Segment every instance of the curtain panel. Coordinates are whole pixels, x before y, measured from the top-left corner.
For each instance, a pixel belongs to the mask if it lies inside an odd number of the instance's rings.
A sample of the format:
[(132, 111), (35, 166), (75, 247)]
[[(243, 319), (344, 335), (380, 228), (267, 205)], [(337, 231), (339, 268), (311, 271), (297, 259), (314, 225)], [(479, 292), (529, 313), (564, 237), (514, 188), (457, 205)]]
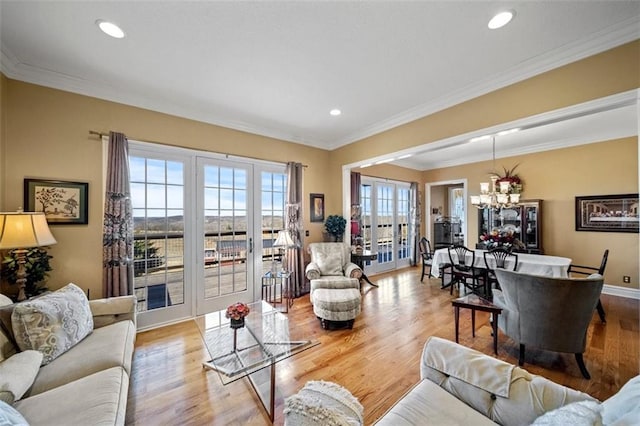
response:
[(310, 292), (304, 276), (304, 257), (302, 254), (302, 247), (304, 247), (303, 234), (302, 188), (303, 170), (304, 166), (300, 163), (288, 162), (286, 167), (287, 185), (287, 196), (285, 208), (285, 226), (294, 242), (296, 247), (287, 250), (287, 270), (291, 272), (290, 281), (292, 284), (293, 297), (298, 297), (305, 293)]
[(110, 132), (109, 139), (107, 176), (104, 213), (103, 236), (103, 290), (105, 297), (114, 297), (133, 294), (134, 290), (133, 271), (133, 227), (132, 206), (130, 196), (128, 157), (128, 140), (123, 133)]
[(410, 234), (410, 240), (412, 241), (411, 250), (411, 256), (410, 263), (413, 267), (418, 264), (418, 259), (420, 255), (419, 250), (420, 228), (421, 215), (419, 191), (417, 182), (412, 182), (410, 186), (410, 227), (411, 225)]

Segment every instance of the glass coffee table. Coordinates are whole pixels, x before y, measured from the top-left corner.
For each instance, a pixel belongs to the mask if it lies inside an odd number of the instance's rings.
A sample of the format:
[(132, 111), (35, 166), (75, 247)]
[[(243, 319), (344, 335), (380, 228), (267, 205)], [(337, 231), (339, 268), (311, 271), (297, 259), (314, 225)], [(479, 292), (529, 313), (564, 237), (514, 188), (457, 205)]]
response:
[[(245, 327), (234, 329), (230, 328), (230, 320), (225, 317), (226, 310), (216, 312), (197, 317), (195, 319), (211, 359), (203, 363), (203, 367), (217, 371), (221, 380), (224, 385), (245, 377), (249, 378), (251, 385), (261, 401), (272, 422), (274, 418), (275, 396), (275, 364), (320, 343), (307, 338), (291, 328), (287, 317), (264, 300), (249, 304), (250, 313), (245, 319)], [(269, 369), (268, 390), (263, 381), (252, 376), (265, 369)]]

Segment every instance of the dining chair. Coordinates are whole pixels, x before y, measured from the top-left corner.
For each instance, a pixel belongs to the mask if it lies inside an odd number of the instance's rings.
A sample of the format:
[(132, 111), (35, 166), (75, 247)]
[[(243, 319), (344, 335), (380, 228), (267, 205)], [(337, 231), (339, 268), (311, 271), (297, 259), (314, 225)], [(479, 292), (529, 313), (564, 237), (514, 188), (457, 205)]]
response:
[[(570, 264), (568, 271), (569, 275), (574, 274), (589, 276), (590, 275), (596, 273), (604, 277), (604, 273), (606, 266), (608, 258), (609, 253), (609, 249), (606, 249), (604, 252), (601, 263), (599, 267), (593, 267), (580, 265)], [(602, 323), (606, 323), (606, 314), (599, 298), (596, 308)]]
[[(420, 253), (422, 260), (422, 268), (421, 283), (425, 275), (427, 275), (429, 279), (432, 276), (431, 271), (433, 260), (433, 254), (430, 243), (428, 239), (424, 237), (422, 237), (419, 242), (419, 247)], [(426, 270), (427, 266), (429, 269), (428, 275), (426, 274)]]
[(489, 290), (495, 285), (495, 288), (500, 289), (498, 281), (495, 273), (495, 269), (506, 269), (507, 259), (513, 259), (514, 262), (511, 270), (516, 271), (518, 263), (518, 255), (503, 247), (496, 247), (482, 253), (483, 254), (486, 271)]
[(475, 252), (462, 245), (455, 245), (448, 248), (448, 253), (451, 266), (451, 271), (452, 279), (449, 293), (453, 294), (453, 287), (457, 284), (460, 291), (460, 284), (472, 292), (488, 298), (488, 290), (486, 276), (486, 272), (484, 268), (477, 268), (475, 265)]

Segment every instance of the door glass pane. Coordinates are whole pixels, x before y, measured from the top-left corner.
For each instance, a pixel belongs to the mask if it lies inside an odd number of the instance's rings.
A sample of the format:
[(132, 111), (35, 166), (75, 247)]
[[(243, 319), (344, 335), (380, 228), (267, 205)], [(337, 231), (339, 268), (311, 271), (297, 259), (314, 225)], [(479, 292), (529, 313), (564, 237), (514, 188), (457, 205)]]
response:
[(247, 290), (248, 283), (247, 270), (247, 250), (248, 246), (247, 235), (248, 225), (247, 214), (247, 171), (240, 168), (224, 167), (207, 164), (204, 168), (204, 255), (204, 298), (209, 299), (241, 292)]
[(261, 271), (257, 271), (262, 276), (273, 268), (279, 268), (278, 264), (282, 259), (282, 250), (272, 247), (279, 231), (284, 229), (284, 218), (286, 175), (283, 173), (261, 172), (262, 203), (261, 210), (262, 225), (261, 240), (262, 254)]
[(398, 233), (396, 240), (397, 246), (398, 259), (405, 259), (410, 257), (409, 235), (410, 217), (410, 211), (409, 188), (403, 188), (399, 187), (397, 191), (397, 207), (396, 218)]
[(393, 206), (394, 202), (394, 187), (380, 184), (377, 184), (377, 203), (376, 201), (377, 210), (376, 214), (377, 220), (377, 225), (376, 229), (377, 235), (377, 245), (378, 259), (379, 263), (385, 263), (394, 261), (393, 249), (394, 233), (393, 225), (394, 221), (394, 210)]
[[(184, 183), (181, 179), (184, 175), (184, 164), (179, 162), (131, 156), (129, 160), (134, 222), (134, 290), (138, 300), (138, 310), (142, 312), (167, 307), (184, 303)], [(172, 186), (167, 185), (168, 176), (171, 176)]]

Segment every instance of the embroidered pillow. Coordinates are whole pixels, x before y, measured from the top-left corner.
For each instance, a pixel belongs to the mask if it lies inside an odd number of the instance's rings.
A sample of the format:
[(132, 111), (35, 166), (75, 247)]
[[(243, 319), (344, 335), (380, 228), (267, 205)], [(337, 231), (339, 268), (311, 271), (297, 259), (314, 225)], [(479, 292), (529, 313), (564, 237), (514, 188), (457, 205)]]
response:
[(43, 355), (42, 365), (46, 365), (78, 343), (93, 331), (93, 319), (88, 301), (82, 289), (71, 283), (56, 291), (32, 300), (16, 304), (12, 314), (12, 325), (17, 345), (22, 351), (30, 349), (41, 351)]

